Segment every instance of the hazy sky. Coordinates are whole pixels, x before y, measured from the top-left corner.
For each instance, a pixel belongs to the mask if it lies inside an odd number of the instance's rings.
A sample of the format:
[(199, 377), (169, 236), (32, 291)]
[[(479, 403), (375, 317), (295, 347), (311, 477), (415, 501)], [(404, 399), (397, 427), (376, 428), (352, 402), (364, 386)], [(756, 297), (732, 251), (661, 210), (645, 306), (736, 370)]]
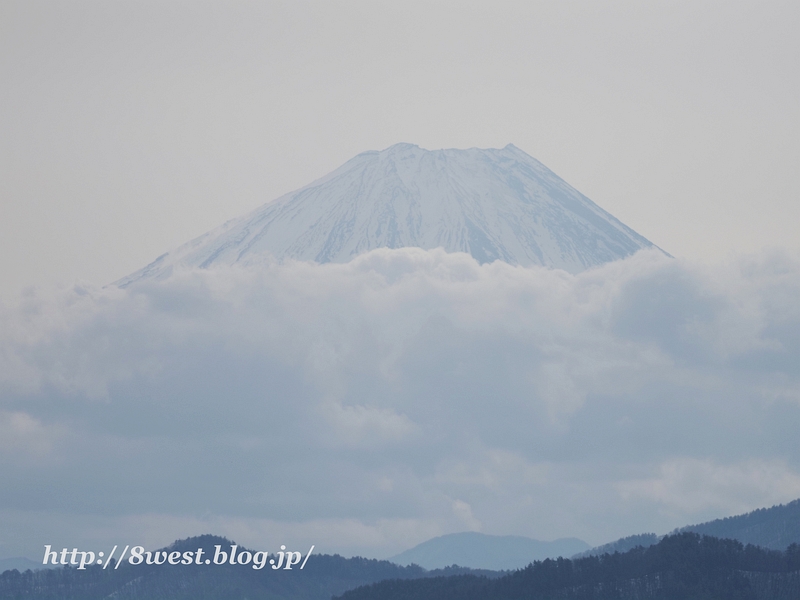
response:
[(772, 245), (800, 249), (800, 185), (796, 173), (800, 158), (799, 8), (795, 2), (282, 2), (52, 2), (3, 0), (0, 13), (0, 298), (13, 299), (24, 286), (83, 280), (104, 284), (134, 271), (162, 253), (215, 226), (329, 172), (359, 152), (405, 141), (425, 147), (502, 147), (511, 142), (537, 158), (618, 218), (674, 255), (707, 262)]
[[(800, 497), (800, 201), (800, 68), (797, 3), (677, 2), (491, 2), (14, 2), (0, 2), (0, 557), (39, 554), (43, 545), (167, 544), (178, 537), (218, 532), (255, 547), (278, 540), (348, 553), (387, 557), (437, 534), (468, 530), (551, 539), (573, 535), (594, 543), (728, 515)], [(477, 263), (467, 255), (415, 249), (376, 250), (347, 264), (269, 263), (260, 268), (187, 271), (161, 282), (145, 280), (125, 290), (103, 287), (191, 238), (331, 171), (356, 154), (406, 141), (428, 148), (518, 146), (677, 259), (648, 251), (581, 273)]]

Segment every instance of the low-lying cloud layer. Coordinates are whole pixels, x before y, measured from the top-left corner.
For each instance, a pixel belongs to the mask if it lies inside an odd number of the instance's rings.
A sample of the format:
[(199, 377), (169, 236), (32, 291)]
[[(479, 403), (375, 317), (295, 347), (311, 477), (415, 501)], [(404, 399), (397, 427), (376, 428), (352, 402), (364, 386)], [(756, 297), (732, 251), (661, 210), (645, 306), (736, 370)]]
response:
[(387, 556), (435, 535), (469, 529), (547, 539), (575, 535), (595, 544), (642, 531), (664, 532), (682, 525), (800, 497), (800, 261), (780, 253), (765, 254), (711, 269), (647, 252), (579, 274), (496, 263), (480, 265), (467, 255), (402, 248), (373, 251), (347, 264), (266, 263), (257, 267), (182, 272), (163, 282), (144, 282), (125, 290), (80, 285), (52, 294), (32, 292), (0, 316), (0, 556), (37, 555), (45, 542), (60, 546), (125, 543), (159, 544), (205, 532), (227, 534), (251, 546), (316, 543), (321, 551)]

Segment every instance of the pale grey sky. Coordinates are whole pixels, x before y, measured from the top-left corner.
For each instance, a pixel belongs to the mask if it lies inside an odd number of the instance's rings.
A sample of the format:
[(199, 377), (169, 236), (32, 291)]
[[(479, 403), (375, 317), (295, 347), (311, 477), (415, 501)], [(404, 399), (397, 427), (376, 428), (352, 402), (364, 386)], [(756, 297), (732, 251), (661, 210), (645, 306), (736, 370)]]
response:
[(501, 147), (511, 142), (538, 159), (628, 225), (674, 255), (708, 263), (768, 246), (800, 250), (800, 183), (796, 174), (800, 158), (800, 39), (797, 35), (800, 11), (793, 2), (193, 2), (55, 2), (3, 0), (0, 13), (0, 298), (11, 300), (26, 286), (89, 280), (102, 285), (130, 273), (176, 245), (330, 171), (359, 152), (403, 141), (426, 147)]
[[(800, 247), (797, 167), (800, 157), (799, 9), (789, 2), (393, 2), (3, 2), (0, 8), (0, 450), (0, 557), (38, 554), (45, 543), (60, 546), (164, 545), (178, 538), (212, 531), (260, 549), (266, 543), (316, 544), (319, 551), (389, 556), (435, 535), (468, 529), (549, 539), (578, 535), (592, 544), (741, 512), (800, 497)], [(646, 252), (573, 276), (562, 271), (477, 263), (466, 255), (414, 249), (376, 250), (347, 264), (286, 263), (268, 268), (183, 272), (161, 283), (101, 288), (191, 238), (331, 171), (359, 152), (405, 141), (427, 148), (517, 145), (678, 260)]]

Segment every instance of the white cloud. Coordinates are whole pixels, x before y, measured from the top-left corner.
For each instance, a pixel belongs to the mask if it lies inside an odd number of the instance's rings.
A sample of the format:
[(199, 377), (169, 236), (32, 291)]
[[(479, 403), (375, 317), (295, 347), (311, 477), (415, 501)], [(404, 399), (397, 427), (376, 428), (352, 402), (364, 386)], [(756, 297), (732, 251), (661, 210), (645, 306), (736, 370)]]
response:
[(325, 403), (319, 408), (324, 418), (325, 430), (332, 435), (326, 437), (335, 445), (368, 449), (372, 447), (396, 443), (406, 438), (414, 433), (416, 428), (414, 423), (404, 415), (400, 415), (389, 409), (382, 409), (363, 405), (351, 406), (343, 406), (340, 402), (330, 401)]
[(466, 460), (444, 461), (438, 465), (436, 479), (439, 484), (460, 486), (461, 489), (479, 486), (498, 491), (508, 487), (528, 488), (545, 485), (548, 481), (552, 465), (548, 464), (531, 464), (518, 454), (500, 449), (480, 449)]
[[(80, 285), (51, 294), (32, 293), (0, 314), (0, 426), (7, 435), (0, 445), (1, 511), (41, 511), (67, 519), (101, 513), (118, 520), (141, 514), (169, 515), (178, 521), (204, 515), (252, 524), (263, 518), (297, 532), (324, 522), (352, 528), (351, 540), (376, 555), (415, 537), (397, 526), (359, 537), (380, 523), (418, 523), (408, 529), (422, 536), (469, 528), (547, 538), (572, 535), (598, 542), (642, 529), (664, 531), (718, 510), (717, 517), (795, 494), (793, 475), (800, 467), (795, 440), (800, 421), (800, 260), (783, 254), (759, 255), (711, 269), (647, 252), (576, 275), (551, 270), (478, 263), (465, 254), (403, 249), (377, 250), (346, 264), (265, 263), (256, 267), (181, 272), (164, 282), (144, 282), (127, 290)], [(16, 457), (54, 449), (57, 439), (58, 469), (44, 460), (20, 470)], [(61, 494), (40, 494), (57, 486)]]
[(54, 446), (63, 436), (63, 427), (45, 425), (41, 421), (22, 411), (6, 411), (0, 410), (0, 460), (9, 461), (27, 466), (30, 461), (40, 462), (44, 460), (57, 461), (58, 457), (54, 455)]
[(462, 500), (457, 499), (452, 502), (452, 509), (454, 514), (463, 524), (468, 530), (480, 531), (481, 527), (481, 522), (474, 517), (471, 506)]

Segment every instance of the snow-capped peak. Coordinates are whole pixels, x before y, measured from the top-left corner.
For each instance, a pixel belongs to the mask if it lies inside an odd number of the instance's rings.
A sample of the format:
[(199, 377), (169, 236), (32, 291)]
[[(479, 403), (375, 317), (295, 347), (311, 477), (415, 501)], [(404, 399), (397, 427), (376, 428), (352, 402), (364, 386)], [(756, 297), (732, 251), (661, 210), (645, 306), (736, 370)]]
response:
[(323, 262), (346, 262), (358, 255), (376, 248), (420, 247), (426, 249), (441, 247), (450, 252), (468, 252), (481, 263), (499, 260), (521, 265), (540, 265), (575, 272), (631, 254), (652, 244), (578, 192), (538, 161), (511, 144), (502, 149), (426, 150), (412, 144), (398, 143), (384, 150), (360, 153), (333, 172), (304, 187), (272, 201), (158, 258), (155, 262), (117, 283), (124, 286), (144, 277), (165, 277), (177, 265), (203, 268), (219, 264), (230, 265), (268, 254), (279, 260), (286, 258)]

